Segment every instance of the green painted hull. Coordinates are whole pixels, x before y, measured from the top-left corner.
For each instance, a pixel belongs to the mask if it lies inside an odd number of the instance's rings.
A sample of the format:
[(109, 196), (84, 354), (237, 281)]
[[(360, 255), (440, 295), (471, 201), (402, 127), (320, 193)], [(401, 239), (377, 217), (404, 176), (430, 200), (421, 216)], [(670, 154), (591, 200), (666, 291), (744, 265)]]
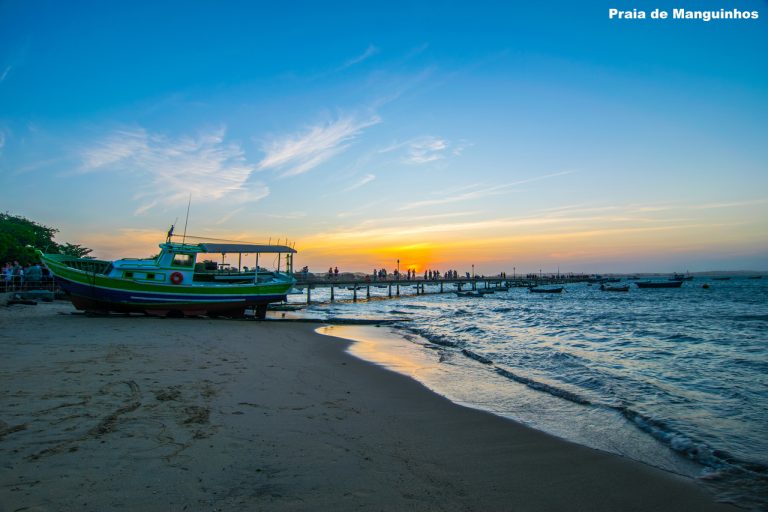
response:
[(284, 301), (288, 291), (296, 281), (287, 275), (279, 274), (281, 280), (262, 283), (235, 284), (217, 283), (193, 283), (184, 284), (135, 282), (135, 280), (108, 276), (94, 270), (109, 263), (80, 261), (81, 267), (88, 267), (89, 262), (93, 270), (82, 270), (74, 267), (72, 262), (61, 256), (40, 253), (41, 258), (70, 297), (74, 305), (80, 309), (91, 310), (128, 312), (200, 314), (220, 313), (225, 314), (241, 314), (245, 309), (252, 308), (263, 311), (268, 303)]

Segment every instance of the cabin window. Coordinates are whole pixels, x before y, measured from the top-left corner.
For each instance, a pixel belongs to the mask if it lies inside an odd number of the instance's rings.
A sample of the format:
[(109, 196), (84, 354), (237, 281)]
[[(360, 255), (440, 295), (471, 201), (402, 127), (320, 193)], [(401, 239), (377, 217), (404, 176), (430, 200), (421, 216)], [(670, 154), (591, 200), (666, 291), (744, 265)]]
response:
[(190, 267), (194, 262), (194, 258), (192, 254), (177, 253), (175, 254), (172, 262), (172, 266), (183, 267)]
[(134, 274), (133, 272), (125, 272), (124, 275), (124, 277), (128, 278), (132, 278)]
[(154, 280), (155, 278), (155, 274), (153, 273), (148, 273), (147, 275), (147, 279), (150, 280)]

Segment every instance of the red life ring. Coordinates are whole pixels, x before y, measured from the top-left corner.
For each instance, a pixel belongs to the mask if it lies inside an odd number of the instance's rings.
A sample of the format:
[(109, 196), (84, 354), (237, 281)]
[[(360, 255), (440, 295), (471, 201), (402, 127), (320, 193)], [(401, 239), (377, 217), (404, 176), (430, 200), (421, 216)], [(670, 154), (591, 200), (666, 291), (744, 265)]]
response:
[(170, 276), (170, 281), (175, 285), (176, 285), (180, 284), (183, 280), (183, 274), (179, 272), (173, 272)]

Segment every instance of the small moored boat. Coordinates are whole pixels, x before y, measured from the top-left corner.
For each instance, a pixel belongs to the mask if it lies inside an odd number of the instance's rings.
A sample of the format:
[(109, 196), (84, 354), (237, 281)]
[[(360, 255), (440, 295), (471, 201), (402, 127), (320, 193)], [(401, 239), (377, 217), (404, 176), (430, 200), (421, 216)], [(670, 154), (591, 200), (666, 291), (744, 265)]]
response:
[(529, 292), (534, 293), (560, 293), (562, 292), (564, 288), (563, 287), (553, 288), (545, 288), (533, 287), (529, 287)]
[[(190, 244), (171, 242), (170, 238), (160, 246), (160, 253), (152, 259), (124, 259), (108, 261), (37, 252), (77, 309), (98, 312), (139, 312), (161, 316), (176, 315), (243, 316), (246, 309), (253, 309), (257, 318), (265, 318), (268, 303), (286, 301), (286, 295), (295, 283), (292, 273), (293, 248), (287, 246), (231, 243), (208, 243)], [(256, 268), (249, 270), (224, 270), (213, 261), (197, 261), (207, 255), (223, 255), (229, 253), (256, 255)], [(259, 254), (277, 254), (277, 271), (272, 271), (259, 267)], [(286, 267), (280, 269), (283, 254)]]
[(674, 281), (639, 281), (635, 283), (639, 288), (680, 288), (684, 282), (681, 280), (676, 280)]
[(455, 291), (454, 293), (459, 297), (470, 297), (477, 298), (482, 297), (485, 295), (476, 291)]
[(611, 286), (601, 285), (600, 290), (604, 291), (613, 292), (628, 292), (630, 287), (628, 286), (630, 285), (616, 286)]

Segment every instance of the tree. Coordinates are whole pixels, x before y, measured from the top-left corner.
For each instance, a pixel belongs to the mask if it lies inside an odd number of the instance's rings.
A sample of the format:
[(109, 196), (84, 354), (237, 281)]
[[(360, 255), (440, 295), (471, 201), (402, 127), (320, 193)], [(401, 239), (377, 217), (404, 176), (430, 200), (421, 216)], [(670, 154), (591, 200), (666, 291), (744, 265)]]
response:
[(60, 253), (78, 258), (82, 258), (87, 257), (88, 254), (92, 252), (92, 250), (88, 248), (83, 247), (78, 244), (74, 244), (66, 243), (63, 245), (58, 245)]
[(15, 216), (8, 213), (0, 213), (0, 263), (17, 260), (24, 265), (38, 260), (34, 250), (39, 249), (44, 252), (65, 254), (77, 257), (83, 257), (90, 253), (91, 249), (85, 248), (79, 245), (67, 243), (60, 245), (54, 241), (54, 237), (58, 230), (37, 223), (20, 216)]

